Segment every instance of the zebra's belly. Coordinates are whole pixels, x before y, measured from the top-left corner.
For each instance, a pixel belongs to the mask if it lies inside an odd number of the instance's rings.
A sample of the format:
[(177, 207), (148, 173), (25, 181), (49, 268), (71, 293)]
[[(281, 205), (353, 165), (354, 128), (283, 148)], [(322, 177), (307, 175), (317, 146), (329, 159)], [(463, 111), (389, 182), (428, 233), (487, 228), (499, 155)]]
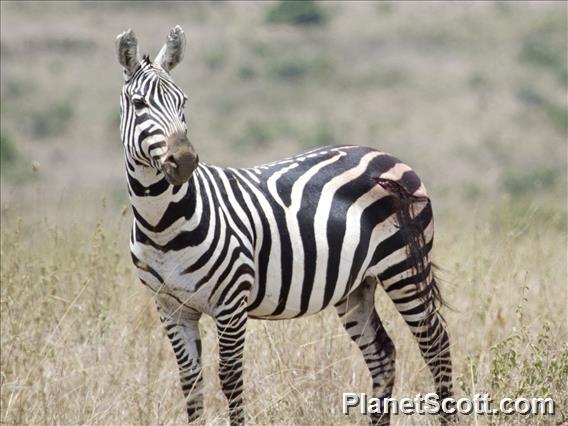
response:
[[(354, 279), (342, 278), (349, 276), (349, 271), (340, 270), (339, 275), (343, 277), (332, 283), (321, 277), (308, 281), (304, 281), (305, 271), (300, 266), (294, 270), (293, 277), (300, 276), (292, 279), (287, 291), (282, 281), (281, 270), (269, 275), (268, 282), (262, 300), (259, 305), (248, 311), (249, 315), (254, 318), (275, 320), (284, 319), (290, 319), (315, 314), (330, 306), (334, 305), (343, 299), (348, 294), (356, 289), (362, 282), (366, 271), (361, 271)], [(249, 306), (254, 302), (258, 283), (252, 288)], [(320, 275), (319, 267), (315, 274)]]
[(265, 288), (261, 289), (261, 283), (258, 276), (251, 292), (250, 304), (252, 307), (249, 312), (252, 317), (268, 319), (287, 319), (317, 313), (329, 306), (338, 303), (347, 295), (361, 285), (365, 278), (376, 274), (376, 265), (371, 265), (375, 248), (398, 229), (390, 218), (379, 223), (372, 224), (367, 228), (361, 226), (361, 216), (364, 206), (353, 205), (344, 216), (338, 218), (337, 223), (328, 220), (328, 214), (322, 221), (317, 215), (310, 225), (314, 229), (312, 242), (307, 242), (305, 228), (288, 225), (290, 232), (290, 247), (283, 256), (282, 243), (273, 245), (269, 258)]
[[(279, 303), (279, 294), (272, 292), (268, 289), (265, 297), (259, 306), (249, 311), (249, 316), (256, 319), (275, 320), (293, 319), (303, 316), (307, 316), (315, 314), (321, 311), (327, 307), (336, 303), (342, 298), (339, 297), (333, 298), (326, 304), (315, 304), (308, 306), (307, 310), (303, 310), (300, 305), (296, 304), (287, 303), (282, 311), (277, 314), (273, 314)], [(319, 288), (323, 288), (325, 283), (313, 283), (317, 293)], [(350, 290), (353, 291), (359, 285), (356, 285)], [(291, 298), (295, 298), (292, 294)]]

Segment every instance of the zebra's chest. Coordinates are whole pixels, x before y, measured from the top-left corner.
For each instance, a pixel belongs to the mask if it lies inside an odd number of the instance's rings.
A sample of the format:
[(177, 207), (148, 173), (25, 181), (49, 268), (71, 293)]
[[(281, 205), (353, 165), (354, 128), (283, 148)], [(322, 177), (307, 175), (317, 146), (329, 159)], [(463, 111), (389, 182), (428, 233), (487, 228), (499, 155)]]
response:
[(158, 249), (144, 244), (134, 243), (131, 247), (132, 258), (140, 281), (155, 295), (171, 299), (172, 302), (185, 305), (198, 311), (208, 313), (209, 307), (208, 294), (210, 290), (210, 283), (200, 284), (200, 278), (194, 273), (188, 272), (188, 265), (191, 265), (193, 260), (191, 254), (183, 251), (163, 253)]

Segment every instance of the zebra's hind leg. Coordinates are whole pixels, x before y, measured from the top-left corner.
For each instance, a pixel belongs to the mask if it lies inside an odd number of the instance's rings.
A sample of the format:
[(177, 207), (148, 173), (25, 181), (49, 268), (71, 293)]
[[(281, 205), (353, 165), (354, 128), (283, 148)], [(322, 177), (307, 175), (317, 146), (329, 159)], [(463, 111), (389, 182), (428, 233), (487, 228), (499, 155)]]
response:
[[(401, 294), (396, 285), (390, 285), (386, 290), (410, 329), (418, 343), (423, 358), (433, 376), (438, 397), (440, 402), (453, 396), (452, 381), (452, 364), (450, 354), (450, 343), (445, 323), (433, 300), (424, 300), (419, 297), (418, 291)], [(440, 424), (445, 424), (451, 421), (456, 421), (456, 417), (441, 412)], [(429, 282), (427, 288), (431, 288), (435, 283)]]
[(377, 281), (373, 278), (367, 278), (360, 287), (335, 306), (341, 320), (350, 337), (359, 346), (372, 377), (373, 397), (381, 399), (380, 413), (371, 413), (371, 425), (388, 425), (390, 421), (390, 415), (384, 411), (384, 398), (391, 398), (395, 377), (395, 362), (396, 354), (394, 344), (386, 332), (375, 309), (374, 302), (374, 294)]
[(201, 355), (201, 342), (198, 323), (201, 313), (181, 307), (172, 310), (172, 313), (167, 313), (168, 309), (157, 304), (158, 311), (175, 354), (179, 370), (181, 385), (186, 402), (186, 407), (189, 423), (196, 420), (203, 414), (203, 383), (201, 365), (200, 359)]

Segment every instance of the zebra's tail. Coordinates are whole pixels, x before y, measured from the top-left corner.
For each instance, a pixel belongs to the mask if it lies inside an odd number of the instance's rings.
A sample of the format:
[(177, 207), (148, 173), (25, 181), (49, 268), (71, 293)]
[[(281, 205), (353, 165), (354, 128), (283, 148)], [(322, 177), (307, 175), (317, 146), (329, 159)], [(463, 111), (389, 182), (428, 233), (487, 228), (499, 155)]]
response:
[(408, 259), (412, 266), (416, 277), (416, 293), (424, 305), (433, 307), (436, 312), (443, 306), (448, 306), (442, 296), (435, 273), (436, 266), (430, 261), (430, 252), (433, 241), (433, 234), (428, 242), (425, 233), (427, 228), (433, 220), (432, 206), (431, 201), (424, 190), (412, 193), (404, 186), (402, 182), (390, 179), (377, 179), (380, 185), (398, 200), (396, 211), (396, 218), (397, 226), (405, 239)]

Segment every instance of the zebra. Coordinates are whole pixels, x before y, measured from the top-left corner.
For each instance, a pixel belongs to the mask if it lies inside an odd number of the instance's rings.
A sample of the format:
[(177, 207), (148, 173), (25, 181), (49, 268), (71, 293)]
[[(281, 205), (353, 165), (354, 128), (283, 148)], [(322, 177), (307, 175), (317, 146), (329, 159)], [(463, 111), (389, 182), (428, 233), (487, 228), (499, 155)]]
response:
[[(130, 240), (131, 256), (141, 283), (150, 289), (177, 360), (189, 423), (203, 415), (203, 382), (201, 366), (201, 341), (198, 322), (203, 313), (213, 318), (218, 334), (220, 383), (228, 402), (230, 424), (244, 424), (242, 362), (248, 319), (279, 320), (311, 315), (333, 305), (344, 327), (361, 352), (372, 377), (373, 396), (380, 399), (380, 412), (370, 415), (371, 424), (389, 425), (384, 400), (391, 397), (395, 376), (395, 348), (375, 309), (374, 294), (380, 283), (408, 325), (433, 376), (439, 401), (452, 397), (452, 369), (449, 338), (439, 308), (443, 303), (430, 259), (434, 233), (432, 204), (422, 181), (410, 167), (389, 154), (367, 147), (351, 145), (321, 147), (287, 159), (251, 168), (223, 168), (201, 162), (189, 138), (184, 108), (187, 97), (171, 78), (171, 71), (184, 57), (186, 38), (181, 26), (172, 28), (154, 62), (147, 55), (140, 57), (136, 35), (129, 29), (116, 37), (116, 50), (125, 78), (121, 94), (121, 137), (124, 147), (126, 175), (133, 218)], [(443, 424), (450, 418), (442, 414), (440, 418)]]

